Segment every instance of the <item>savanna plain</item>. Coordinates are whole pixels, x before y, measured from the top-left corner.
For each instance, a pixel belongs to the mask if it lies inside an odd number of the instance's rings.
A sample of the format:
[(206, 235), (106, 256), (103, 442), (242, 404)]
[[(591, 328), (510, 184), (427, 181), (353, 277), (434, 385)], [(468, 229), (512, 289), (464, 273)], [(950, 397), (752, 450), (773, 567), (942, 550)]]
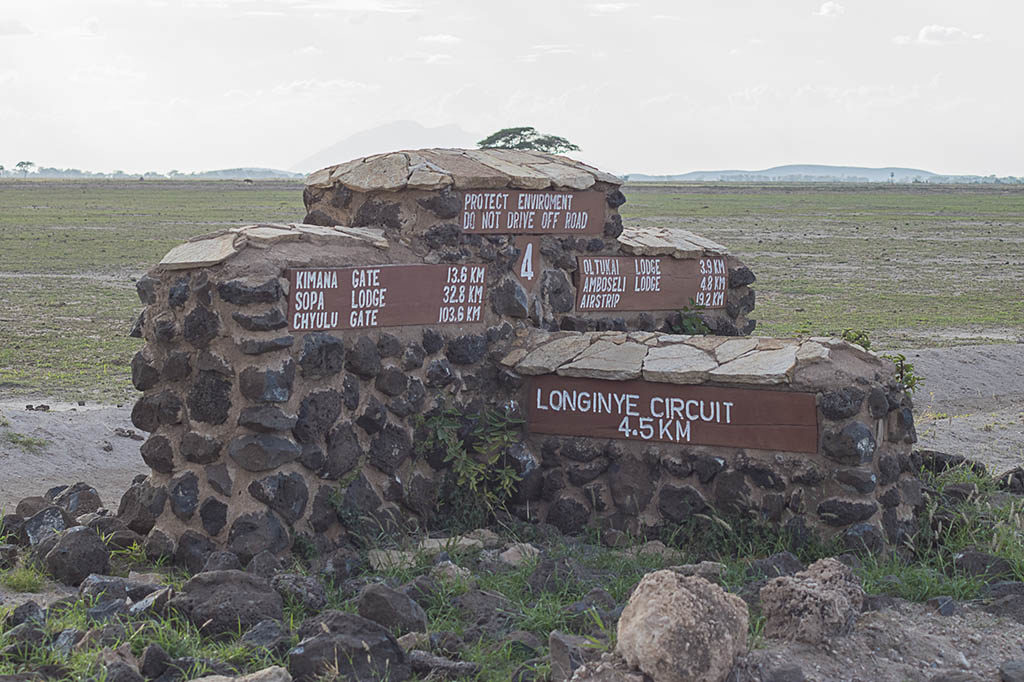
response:
[[(368, 582), (427, 586), (421, 598), (432, 648), (478, 666), (453, 676), (462, 680), (541, 680), (560, 664), (551, 632), (576, 633), (588, 657), (614, 648), (616, 613), (646, 571), (705, 560), (720, 562), (715, 581), (751, 599), (749, 671), (799, 667), (806, 679), (937, 680), (996, 680), (1005, 661), (1024, 657), (1024, 502), (1001, 475), (1024, 463), (1024, 187), (1006, 185), (933, 186), (929, 185), (627, 184), (624, 222), (688, 229), (727, 246), (757, 274), (756, 334), (778, 336), (857, 333), (877, 351), (904, 354), (924, 380), (914, 395), (920, 447), (971, 457), (986, 468), (926, 457), (926, 503), (916, 541), (893, 556), (846, 555), (872, 604), (851, 633), (819, 647), (766, 639), (756, 601), (758, 580), (844, 550), (836, 546), (802, 542), (740, 519), (702, 517), (651, 544), (640, 537), (610, 548), (596, 534), (570, 539), (499, 517), (481, 542), (444, 544), (446, 567), (414, 537), (367, 537), (358, 578), (336, 583), (323, 578), (327, 607), (355, 611), (355, 591)], [(195, 235), (258, 222), (298, 222), (304, 214), (301, 182), (54, 181), (0, 180), (0, 513), (54, 485), (86, 480), (112, 509), (134, 474), (145, 473), (127, 415), (134, 397), (128, 364), (142, 342), (127, 336), (141, 308), (133, 283), (172, 247)], [(182, 619), (168, 617), (130, 626), (107, 645), (126, 644), (136, 657), (156, 642), (180, 668), (182, 681), (212, 670), (246, 672), (287, 662), (287, 644), (296, 642), (298, 625), (316, 609), (295, 594), (285, 599), (283, 646), (253, 650), (241, 637), (210, 639)], [(29, 599), (45, 605), (78, 593), (50, 581), (26, 554), (0, 572), (0, 651), (14, 643), (5, 613)], [(49, 646), (0, 655), (0, 675), (50, 667), (69, 679), (104, 678), (99, 643), (63, 655)], [(84, 601), (71, 599), (48, 613), (44, 635), (97, 628)], [(114, 551), (111, 573), (154, 569), (139, 546)], [(998, 581), (956, 559), (974, 550), (1005, 562)], [(405, 551), (408, 561), (380, 566), (367, 563), (366, 550), (383, 547)], [(298, 556), (289, 572), (322, 577), (316, 557)], [(541, 550), (506, 562), (497, 553), (517, 542)], [(187, 576), (167, 566), (156, 566), (167, 584), (179, 588)], [(479, 522), (453, 518), (450, 535), (471, 531)], [(490, 611), (502, 616), (494, 632), (478, 626)], [(50, 411), (25, 409), (45, 402)]]

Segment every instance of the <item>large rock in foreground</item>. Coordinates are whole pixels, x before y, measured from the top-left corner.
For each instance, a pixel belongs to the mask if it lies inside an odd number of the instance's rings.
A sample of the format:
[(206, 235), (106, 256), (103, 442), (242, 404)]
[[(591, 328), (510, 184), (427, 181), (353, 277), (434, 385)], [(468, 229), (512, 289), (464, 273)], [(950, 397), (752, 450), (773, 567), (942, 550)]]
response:
[(657, 682), (723, 682), (731, 671), (735, 658), (747, 649), (748, 617), (747, 605), (738, 596), (726, 593), (718, 586), (696, 576), (682, 576), (669, 569), (646, 574), (634, 591), (619, 620), (616, 651), (632, 666), (640, 670)]
[(775, 578), (760, 589), (761, 608), (766, 619), (764, 633), (768, 637), (801, 641), (816, 644), (830, 637), (849, 632), (861, 610), (864, 593), (852, 570), (835, 559), (827, 558), (816, 562), (803, 571), (791, 576)]
[(281, 620), (283, 616), (283, 605), (281, 597), (264, 578), (240, 570), (222, 570), (199, 573), (185, 583), (180, 594), (171, 600), (171, 606), (185, 614), (194, 625), (207, 635), (225, 635), (238, 634), (267, 619)]
[(289, 653), (289, 671), (297, 682), (310, 682), (324, 678), (352, 680), (356, 682), (374, 682), (381, 680), (400, 682), (409, 678), (412, 673), (406, 654), (392, 634), (384, 627), (358, 615), (329, 610), (304, 622), (299, 631), (300, 641)]

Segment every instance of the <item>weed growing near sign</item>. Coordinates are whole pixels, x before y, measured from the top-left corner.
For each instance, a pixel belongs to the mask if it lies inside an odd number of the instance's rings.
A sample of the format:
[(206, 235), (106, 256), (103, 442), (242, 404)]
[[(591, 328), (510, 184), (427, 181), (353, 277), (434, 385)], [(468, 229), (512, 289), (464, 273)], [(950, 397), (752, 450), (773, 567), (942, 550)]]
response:
[(449, 406), (435, 413), (417, 420), (417, 428), (424, 438), (417, 438), (416, 449), (419, 454), (440, 450), (446, 463), (451, 467), (442, 486), (441, 495), (442, 516), (455, 528), (468, 529), (485, 525), (499, 511), (504, 509), (514, 493), (520, 476), (507, 460), (507, 449), (519, 441), (522, 420), (501, 409), (487, 408), (480, 414), (470, 417)]

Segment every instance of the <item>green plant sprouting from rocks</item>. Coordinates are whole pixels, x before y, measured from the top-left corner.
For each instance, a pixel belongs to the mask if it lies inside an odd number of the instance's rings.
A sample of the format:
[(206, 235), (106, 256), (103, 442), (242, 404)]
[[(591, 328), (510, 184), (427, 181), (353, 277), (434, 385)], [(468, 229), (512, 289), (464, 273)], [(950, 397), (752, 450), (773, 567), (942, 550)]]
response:
[[(903, 353), (881, 353), (880, 356), (893, 362), (896, 367), (896, 379), (904, 389), (911, 393), (915, 392), (925, 381), (924, 377), (916, 373), (913, 364), (908, 361)], [(841, 332), (840, 336), (843, 340), (860, 346), (866, 350), (871, 350), (871, 338), (866, 330), (846, 328)]]
[(672, 319), (671, 324), (673, 333), (685, 335), (707, 335), (713, 332), (705, 322), (700, 312), (706, 308), (704, 305), (696, 303), (693, 298), (689, 298), (689, 305), (683, 307), (678, 316)]
[(434, 414), (417, 420), (426, 436), (415, 444), (420, 454), (440, 449), (444, 454), (444, 460), (450, 467), (447, 490), (442, 490), (443, 502), (466, 521), (485, 522), (505, 507), (513, 495), (520, 476), (506, 460), (506, 450), (520, 440), (520, 428), (523, 420), (502, 409), (487, 408), (471, 419), (454, 408), (446, 407)]

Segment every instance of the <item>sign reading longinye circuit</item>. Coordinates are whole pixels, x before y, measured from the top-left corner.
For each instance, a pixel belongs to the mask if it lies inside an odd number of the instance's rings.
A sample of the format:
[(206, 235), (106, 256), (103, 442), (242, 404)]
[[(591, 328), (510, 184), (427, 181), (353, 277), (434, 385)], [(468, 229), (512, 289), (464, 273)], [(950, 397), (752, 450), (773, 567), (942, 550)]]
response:
[(814, 393), (725, 388), (640, 381), (614, 381), (545, 375), (532, 378), (528, 385), (527, 429), (534, 433), (747, 448), (808, 453), (816, 452), (818, 447), (817, 411)]
[(459, 222), (464, 232), (480, 234), (556, 234), (599, 235), (603, 233), (606, 203), (605, 194), (597, 191), (564, 192), (550, 191), (488, 190), (464, 191)]
[(720, 256), (708, 256), (686, 259), (652, 256), (606, 257), (578, 256), (576, 310), (583, 311), (675, 310), (694, 305), (710, 309), (724, 308), (728, 286), (728, 272), (725, 258)]
[(353, 268), (314, 268), (289, 270), (288, 322), (291, 330), (298, 331), (349, 329), (434, 324), (460, 324), (481, 322), (485, 296), (486, 266), (482, 265), (381, 265)]

